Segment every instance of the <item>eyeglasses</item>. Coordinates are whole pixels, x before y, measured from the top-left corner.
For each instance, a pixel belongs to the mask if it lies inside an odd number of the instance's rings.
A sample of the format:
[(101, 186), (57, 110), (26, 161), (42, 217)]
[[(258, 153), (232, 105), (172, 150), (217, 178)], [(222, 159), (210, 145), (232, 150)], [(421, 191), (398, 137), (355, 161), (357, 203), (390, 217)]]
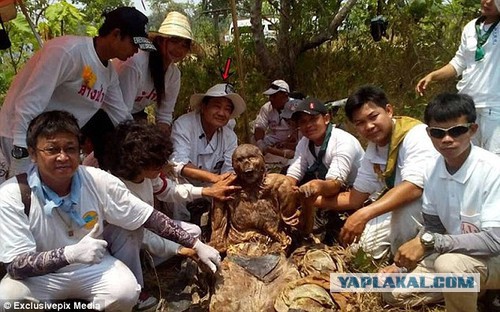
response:
[(225, 89), (225, 93), (227, 94), (234, 93), (236, 92), (233, 90), (235, 90), (233, 85), (230, 83), (226, 83)]
[(445, 129), (437, 127), (427, 127), (427, 131), (430, 136), (434, 138), (441, 139), (448, 135), (453, 138), (456, 138), (468, 132), (468, 131), (473, 123), (465, 123), (467, 124), (462, 124), (451, 127), (447, 129)]
[(79, 155), (80, 151), (80, 148), (76, 146), (70, 146), (66, 147), (55, 147), (37, 148), (37, 150), (38, 150), (45, 153), (50, 156), (57, 156), (63, 153), (64, 153), (69, 156), (72, 156)]

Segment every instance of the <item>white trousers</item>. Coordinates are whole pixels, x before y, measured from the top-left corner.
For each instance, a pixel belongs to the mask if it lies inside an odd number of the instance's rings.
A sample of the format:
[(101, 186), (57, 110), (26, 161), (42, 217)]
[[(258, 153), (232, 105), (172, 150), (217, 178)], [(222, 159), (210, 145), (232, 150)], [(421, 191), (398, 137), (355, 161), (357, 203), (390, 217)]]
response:
[[(167, 260), (177, 254), (177, 250), (180, 245), (174, 242), (164, 238), (142, 227), (134, 231), (130, 231), (111, 224), (106, 224), (103, 234), (103, 238), (108, 242), (108, 250), (113, 256), (123, 262), (133, 273), (140, 285), (144, 286), (143, 276), (140, 255), (140, 249), (144, 248), (154, 256), (155, 265)], [(201, 234), (201, 229), (197, 226), (193, 224), (176, 220), (172, 220), (178, 225), (194, 237), (198, 238)]]
[(13, 308), (13, 301), (48, 302), (67, 299), (80, 299), (89, 301), (96, 309), (110, 311), (131, 311), (137, 301), (141, 289), (132, 273), (122, 262), (107, 254), (99, 264), (87, 265), (79, 265), (74, 271), (52, 273), (20, 280), (13, 280), (8, 274), (0, 281), (0, 311), (4, 311), (6, 307), (9, 307), (5, 304), (8, 300)]
[(490, 151), (491, 152), (500, 155), (500, 107), (493, 107), (489, 108), (476, 108), (477, 116), (476, 122), (480, 126), (476, 134), (473, 139), (473, 143), (478, 146)]

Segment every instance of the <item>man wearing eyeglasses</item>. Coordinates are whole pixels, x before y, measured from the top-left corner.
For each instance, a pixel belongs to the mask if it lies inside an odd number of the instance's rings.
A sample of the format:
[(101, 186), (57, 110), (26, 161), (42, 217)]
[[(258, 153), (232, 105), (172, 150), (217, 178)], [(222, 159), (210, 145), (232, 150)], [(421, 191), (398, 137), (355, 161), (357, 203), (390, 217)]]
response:
[(289, 95), (290, 91), (289, 86), (284, 80), (275, 80), (263, 94), (269, 96), (269, 101), (262, 106), (255, 120), (254, 139), (256, 143), (255, 144), (260, 148), (264, 155), (266, 154), (266, 149), (273, 146), (278, 143), (285, 143), (289, 138), (293, 137), (293, 129), (281, 115), (285, 107), (285, 105), (289, 100)]
[[(428, 125), (427, 131), (434, 146), (441, 155), (428, 164), (424, 177), (423, 208), (424, 228), (418, 236), (401, 246), (395, 256), (395, 263), (419, 273), (480, 273), (480, 290), (500, 288), (500, 199), (500, 157), (470, 143), (478, 129), (473, 99), (467, 95), (443, 93), (437, 96), (427, 106), (424, 115), (425, 121)], [(384, 297), (390, 304), (409, 306), (437, 302), (444, 298), (447, 311), (477, 311), (477, 303), (478, 293), (438, 292), (440, 293), (386, 293)], [(489, 305), (485, 310), (498, 311)]]
[(132, 194), (124, 183), (112, 175), (102, 170), (79, 165), (79, 151), (81, 134), (77, 119), (68, 112), (55, 110), (42, 113), (29, 123), (26, 139), (32, 165), (26, 174), (11, 178), (0, 186), (0, 265), (4, 266), (8, 274), (0, 280), (0, 310), (17, 310), (16, 305), (21, 302), (40, 303), (71, 299), (81, 299), (91, 302), (93, 310), (106, 311), (131, 311), (137, 301), (141, 289), (135, 277), (125, 264), (109, 254), (106, 241), (102, 239), (104, 224), (110, 224), (132, 231), (144, 227), (164, 238), (177, 242), (186, 247), (195, 249), (200, 260), (215, 270), (220, 261), (220, 254), (213, 248), (204, 244), (184, 230), (172, 220)]
[[(99, 35), (93, 38), (81, 36), (64, 36), (52, 39), (33, 55), (16, 76), (10, 87), (0, 113), (0, 147), (9, 164), (9, 177), (27, 171), (31, 163), (25, 140), (28, 123), (40, 113), (53, 110), (65, 110), (77, 116), (80, 126), (84, 126), (102, 106), (106, 118), (116, 122), (132, 118), (123, 100), (117, 75), (109, 60), (116, 58), (124, 60), (132, 56), (140, 49), (151, 51), (156, 49), (147, 38), (146, 27), (149, 18), (133, 7), (119, 7), (105, 14), (103, 23), (99, 30)], [(95, 145), (103, 144), (98, 135), (91, 139)]]
[(469, 22), (463, 29), (460, 46), (452, 60), (446, 65), (428, 74), (416, 84), (416, 92), (422, 95), (431, 82), (445, 80), (460, 76), (462, 77), (456, 86), (460, 94), (467, 94), (473, 97), (476, 106), (478, 130), (473, 140), (474, 144), (484, 148), (500, 156), (500, 87), (500, 72), (497, 67), (500, 62), (500, 24), (500, 14), (499, 9), (494, 0), (481, 0), (481, 16)]
[[(437, 153), (426, 133), (425, 126), (420, 121), (404, 116), (394, 116), (393, 108), (382, 89), (368, 85), (360, 88), (348, 98), (345, 109), (348, 119), (352, 122), (359, 134), (369, 142), (353, 185), (353, 188), (334, 197), (319, 196), (315, 206), (333, 210), (356, 210), (347, 219), (340, 233), (340, 238), (344, 245), (359, 241), (363, 249), (375, 257), (381, 257), (390, 250), (394, 254), (402, 244), (415, 237), (422, 222), (421, 211), (422, 206), (421, 197), (424, 185), (422, 168)], [(391, 265), (383, 270), (398, 271), (398, 267)]]

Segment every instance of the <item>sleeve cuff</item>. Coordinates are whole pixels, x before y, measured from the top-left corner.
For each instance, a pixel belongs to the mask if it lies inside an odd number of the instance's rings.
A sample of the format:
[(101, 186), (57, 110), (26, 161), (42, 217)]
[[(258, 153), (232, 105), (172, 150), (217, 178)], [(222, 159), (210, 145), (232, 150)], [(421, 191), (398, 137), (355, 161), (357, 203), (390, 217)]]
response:
[(195, 199), (203, 197), (202, 194), (203, 187), (193, 187), (191, 190), (191, 194), (194, 200)]

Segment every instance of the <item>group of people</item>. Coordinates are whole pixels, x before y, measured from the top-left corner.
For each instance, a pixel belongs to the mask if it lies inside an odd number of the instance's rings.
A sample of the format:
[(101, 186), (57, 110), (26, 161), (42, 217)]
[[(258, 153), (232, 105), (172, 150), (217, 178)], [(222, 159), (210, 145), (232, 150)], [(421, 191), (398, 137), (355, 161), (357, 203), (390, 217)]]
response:
[[(174, 119), (173, 112), (180, 86), (180, 72), (176, 64), (197, 48), (187, 17), (177, 12), (169, 13), (157, 32), (145, 33), (147, 18), (134, 8), (122, 7), (108, 12), (96, 38), (65, 36), (51, 40), (31, 58), (13, 82), (0, 112), (0, 148), (8, 166), (9, 179), (0, 186), (0, 259), (7, 272), (0, 283), (0, 300), (52, 300), (72, 298), (87, 300), (100, 310), (121, 311), (147, 308), (158, 301), (144, 292), (139, 250), (146, 249), (161, 261), (174, 255), (195, 256), (214, 273), (222, 258), (218, 251), (204, 242), (202, 228), (210, 221), (210, 199), (222, 201), (232, 198), (242, 188), (234, 182), (233, 154), (239, 142), (229, 123), (245, 111), (246, 104), (229, 83), (221, 83), (189, 98), (193, 111)], [(425, 109), (424, 121), (397, 115), (383, 90), (370, 84), (359, 88), (348, 97), (344, 111), (360, 137), (369, 142), (364, 150), (356, 137), (334, 125), (327, 106), (318, 99), (293, 95), (285, 80), (275, 80), (263, 94), (270, 97), (255, 119), (254, 144), (263, 152), (290, 159), (284, 175), (300, 198), (301, 229), (326, 242), (357, 243), (376, 259), (391, 253), (395, 262), (380, 271), (388, 273), (403, 272), (480, 273), (482, 289), (499, 289), (500, 214), (495, 211), (500, 195), (500, 141), (498, 119), (500, 102), (494, 65), (500, 56), (496, 39), (500, 14), (492, 0), (481, 0), (482, 16), (466, 25), (459, 50), (451, 63), (419, 80), (415, 90), (422, 94), (430, 82), (462, 74), (458, 87), (459, 94), (443, 93), (431, 100)], [(477, 311), (477, 293), (425, 293), (419, 295), (393, 292), (384, 294), (385, 301), (397, 305), (416, 305), (444, 300), (448, 311)], [(88, 162), (107, 171), (81, 165), (81, 147), (89, 142), (98, 161)], [(144, 107), (152, 102), (156, 103), (156, 125), (144, 121)], [(153, 208), (155, 198), (168, 203), (168, 216)], [(238, 159), (241, 169), (246, 160)], [(347, 211), (346, 220), (338, 215)]]

